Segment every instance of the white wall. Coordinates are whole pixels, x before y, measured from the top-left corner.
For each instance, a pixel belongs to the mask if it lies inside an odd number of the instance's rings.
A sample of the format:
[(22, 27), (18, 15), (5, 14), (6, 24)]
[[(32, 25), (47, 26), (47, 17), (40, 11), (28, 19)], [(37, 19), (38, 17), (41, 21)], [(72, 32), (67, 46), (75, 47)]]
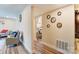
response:
[(22, 31), (23, 31), (24, 35), (24, 39), (23, 43), (24, 47), (28, 50), (29, 53), (32, 53), (32, 43), (31, 45), (32, 41), (31, 43), (32, 39), (32, 35), (31, 22), (31, 5), (27, 5), (25, 9), (23, 10), (22, 15), (22, 22), (20, 23), (19, 30)]
[(17, 21), (15, 20), (6, 20), (5, 18), (5, 24), (4, 28), (8, 28), (10, 30), (14, 31), (18, 30), (17, 25)]
[(79, 10), (79, 4), (75, 4), (75, 6), (74, 4), (75, 8), (74, 6), (75, 10)]
[[(44, 36), (42, 36), (43, 40), (42, 38), (43, 43), (47, 45), (60, 51), (64, 53), (74, 53), (74, 49), (75, 35), (74, 37), (75, 33), (74, 31), (76, 31), (74, 29), (76, 28), (74, 27), (75, 25), (74, 22), (75, 24), (74, 17), (74, 5), (72, 5), (62, 8), (56, 10), (45, 14), (43, 16), (43, 24), (42, 22), (43, 26), (43, 31), (42, 29), (43, 33), (42, 35)], [(68, 42), (69, 48), (68, 46), (68, 51), (66, 51), (62, 49), (57, 48), (56, 45), (56, 40), (62, 40), (60, 41)], [(48, 15), (49, 13), (51, 16), (52, 17), (56, 17), (56, 22), (55, 23), (51, 23), (50, 20), (48, 20), (46, 16)], [(58, 22), (61, 22), (62, 24), (62, 28), (58, 29), (56, 25), (57, 25)], [(60, 11), (62, 12), (62, 15), (61, 16), (57, 16), (57, 12)], [(50, 24), (50, 28), (45, 27), (47, 26), (45, 25)]]
[(18, 24), (16, 19), (4, 19), (0, 19), (0, 22), (2, 20), (4, 23), (2, 28), (0, 28), (1, 30), (4, 29), (12, 30), (13, 31), (18, 30), (17, 25)]

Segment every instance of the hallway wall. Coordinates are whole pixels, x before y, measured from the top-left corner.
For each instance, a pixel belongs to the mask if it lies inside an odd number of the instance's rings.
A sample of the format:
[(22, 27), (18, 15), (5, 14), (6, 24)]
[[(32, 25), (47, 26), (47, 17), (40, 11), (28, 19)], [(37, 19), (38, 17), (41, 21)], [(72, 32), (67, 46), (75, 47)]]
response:
[(32, 53), (32, 45), (31, 47), (32, 43), (31, 40), (32, 42), (32, 34), (31, 30), (32, 32), (31, 28), (32, 24), (31, 26), (31, 5), (27, 5), (25, 9), (23, 10), (22, 15), (22, 22), (20, 23), (19, 30), (23, 32), (24, 34), (24, 38), (23, 43), (24, 47), (28, 50), (29, 53)]
[[(47, 13), (46, 12), (43, 16), (43, 24), (42, 22), (43, 26), (43, 30), (41, 31), (43, 31), (42, 42), (47, 45), (60, 51), (64, 53), (74, 53), (74, 45), (75, 39), (73, 38), (75, 38), (74, 34), (75, 34), (74, 30), (75, 32), (74, 21), (75, 23), (74, 16), (74, 5), (69, 5), (71, 6), (67, 6), (63, 8), (58, 9), (54, 11)], [(64, 50), (60, 48), (58, 48), (56, 47), (57, 43), (56, 45), (57, 40), (62, 41), (68, 43), (68, 50)], [(56, 17), (56, 22), (55, 23), (51, 23), (49, 19), (47, 19), (47, 15), (51, 15), (51, 17)], [(60, 22), (62, 23), (62, 28), (57, 28), (57, 23)], [(60, 11), (62, 12), (61, 16), (57, 16), (57, 12)], [(50, 24), (50, 28), (47, 28), (47, 24)]]

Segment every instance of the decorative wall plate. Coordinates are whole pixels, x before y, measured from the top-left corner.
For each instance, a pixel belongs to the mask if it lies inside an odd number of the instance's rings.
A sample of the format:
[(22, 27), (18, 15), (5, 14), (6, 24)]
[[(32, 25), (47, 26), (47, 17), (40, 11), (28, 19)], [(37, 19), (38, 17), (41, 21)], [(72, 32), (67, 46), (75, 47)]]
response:
[(22, 20), (22, 15), (20, 13), (19, 18), (20, 23)]
[(50, 24), (47, 24), (47, 28), (51, 27), (50, 26)]
[(56, 18), (54, 17), (51, 18), (51, 23), (54, 23), (56, 20)]
[(49, 15), (47, 15), (47, 19), (50, 19), (52, 17)]
[(56, 14), (59, 16), (63, 13), (60, 11)]
[(62, 27), (62, 23), (57, 23), (57, 28), (61, 28)]

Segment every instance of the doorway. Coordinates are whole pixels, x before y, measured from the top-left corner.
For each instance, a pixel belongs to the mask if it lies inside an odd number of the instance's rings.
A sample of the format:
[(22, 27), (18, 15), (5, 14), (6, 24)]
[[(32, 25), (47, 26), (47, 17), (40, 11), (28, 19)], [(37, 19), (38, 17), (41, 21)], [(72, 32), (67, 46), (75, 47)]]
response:
[(41, 41), (42, 39), (42, 16), (37, 16), (36, 19), (36, 39), (37, 41)]
[(37, 39), (33, 40), (33, 53), (36, 54), (41, 54), (41, 52), (40, 51), (42, 46), (40, 42), (42, 41), (42, 16), (36, 16), (35, 19), (35, 38)]
[(76, 53), (79, 53), (79, 10), (75, 10), (75, 39), (76, 39), (75, 43), (75, 47)]

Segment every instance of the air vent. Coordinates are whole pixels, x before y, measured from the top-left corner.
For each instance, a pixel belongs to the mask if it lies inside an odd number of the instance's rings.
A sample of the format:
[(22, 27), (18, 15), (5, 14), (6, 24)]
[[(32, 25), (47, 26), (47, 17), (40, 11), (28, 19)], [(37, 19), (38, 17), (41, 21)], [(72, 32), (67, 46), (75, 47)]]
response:
[(56, 47), (60, 49), (67, 50), (68, 50), (68, 43), (60, 40), (56, 40)]

